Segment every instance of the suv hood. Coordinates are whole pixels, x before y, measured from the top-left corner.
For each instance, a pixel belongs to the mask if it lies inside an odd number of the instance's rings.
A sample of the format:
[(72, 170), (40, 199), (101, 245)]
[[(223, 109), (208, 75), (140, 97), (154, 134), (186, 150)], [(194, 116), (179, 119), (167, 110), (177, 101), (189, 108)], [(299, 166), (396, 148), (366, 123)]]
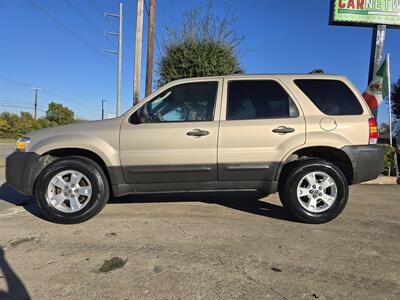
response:
[(118, 153), (119, 146), (120, 128), (123, 118), (122, 116), (118, 118), (99, 121), (80, 122), (61, 126), (47, 128), (31, 132), (25, 135), (31, 139), (31, 140), (26, 149), (27, 152), (34, 152), (41, 154), (56, 149), (75, 148), (86, 149), (98, 154), (105, 150), (109, 155)]
[(32, 139), (39, 139), (47, 137), (64, 135), (65, 134), (89, 135), (94, 136), (103, 136), (108, 133), (115, 135), (119, 134), (119, 129), (123, 118), (115, 118), (111, 119), (96, 121), (88, 121), (80, 122), (52, 127), (49, 127), (30, 132), (24, 135)]

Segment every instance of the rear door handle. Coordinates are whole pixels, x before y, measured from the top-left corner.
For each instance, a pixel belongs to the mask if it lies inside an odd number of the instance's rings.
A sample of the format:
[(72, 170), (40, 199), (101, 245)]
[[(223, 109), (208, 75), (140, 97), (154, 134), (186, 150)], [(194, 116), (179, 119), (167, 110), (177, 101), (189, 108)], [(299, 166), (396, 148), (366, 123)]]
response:
[(209, 133), (208, 131), (199, 129), (194, 129), (191, 131), (187, 132), (187, 135), (190, 136), (199, 137), (208, 135)]
[(296, 129), (284, 126), (280, 126), (272, 130), (272, 132), (277, 133), (283, 134), (290, 133), (294, 132), (295, 130)]

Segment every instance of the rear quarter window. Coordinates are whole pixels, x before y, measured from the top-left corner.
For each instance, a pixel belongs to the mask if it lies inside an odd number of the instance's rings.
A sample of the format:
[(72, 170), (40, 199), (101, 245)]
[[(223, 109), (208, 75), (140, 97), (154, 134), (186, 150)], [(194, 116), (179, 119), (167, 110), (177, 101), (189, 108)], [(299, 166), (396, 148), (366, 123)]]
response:
[(363, 109), (358, 99), (346, 84), (341, 81), (337, 80), (309, 79), (294, 80), (295, 83), (302, 91), (317, 107), (321, 112), (327, 115), (359, 115), (363, 113)]

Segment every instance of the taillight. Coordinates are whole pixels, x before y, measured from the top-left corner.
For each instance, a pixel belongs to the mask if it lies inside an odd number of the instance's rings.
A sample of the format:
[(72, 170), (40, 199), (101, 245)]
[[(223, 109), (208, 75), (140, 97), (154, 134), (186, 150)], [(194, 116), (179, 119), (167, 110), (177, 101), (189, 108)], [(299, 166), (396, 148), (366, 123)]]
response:
[(377, 144), (378, 138), (378, 127), (377, 122), (374, 118), (370, 118), (368, 121), (369, 125), (369, 144)]

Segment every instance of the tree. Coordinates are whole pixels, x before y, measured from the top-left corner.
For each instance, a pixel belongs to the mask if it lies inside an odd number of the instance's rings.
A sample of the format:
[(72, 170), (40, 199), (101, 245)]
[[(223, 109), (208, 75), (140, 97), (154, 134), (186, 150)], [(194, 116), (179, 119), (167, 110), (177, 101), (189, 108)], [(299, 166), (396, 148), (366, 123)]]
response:
[(16, 115), (8, 112), (4, 112), (0, 114), (0, 122), (2, 126), (0, 128), (0, 137), (5, 138), (12, 138), (15, 133), (16, 128), (18, 120), (19, 117)]
[(183, 21), (178, 25), (176, 29), (167, 28), (169, 38), (165, 41), (162, 56), (158, 64), (158, 81), (159, 85), (178, 79), (194, 77), (226, 75), (241, 71), (239, 59), (239, 46), (243, 38), (239, 36), (237, 31), (234, 27), (235, 20), (234, 16), (226, 16), (222, 18), (215, 17), (212, 13), (212, 2), (209, 1), (204, 13), (198, 8), (184, 12), (183, 17)]
[(74, 113), (74, 112), (67, 107), (65, 107), (61, 104), (53, 102), (52, 102), (48, 104), (48, 109), (46, 112), (46, 119), (51, 122), (53, 122), (59, 125), (61, 125), (75, 122)]
[(35, 121), (34, 126), (34, 130), (37, 130), (43, 128), (57, 126), (57, 123), (55, 122), (49, 121), (48, 119), (44, 118), (40, 118), (36, 120)]
[(35, 120), (34, 120), (32, 115), (28, 112), (21, 112), (20, 116), (17, 120), (16, 123), (15, 132), (17, 136), (20, 136), (35, 129), (34, 122), (35, 124)]
[(392, 101), (392, 112), (396, 118), (396, 119), (400, 119), (400, 78), (397, 82), (392, 85), (391, 99)]
[(34, 119), (31, 113), (27, 112), (22, 112), (18, 115), (13, 113), (5, 112), (0, 113), (0, 138), (17, 138), (23, 135), (28, 132), (35, 130), (52, 126), (60, 125), (78, 121), (74, 119), (74, 112), (68, 108), (62, 105), (57, 103), (51, 102), (48, 107), (45, 118)]

